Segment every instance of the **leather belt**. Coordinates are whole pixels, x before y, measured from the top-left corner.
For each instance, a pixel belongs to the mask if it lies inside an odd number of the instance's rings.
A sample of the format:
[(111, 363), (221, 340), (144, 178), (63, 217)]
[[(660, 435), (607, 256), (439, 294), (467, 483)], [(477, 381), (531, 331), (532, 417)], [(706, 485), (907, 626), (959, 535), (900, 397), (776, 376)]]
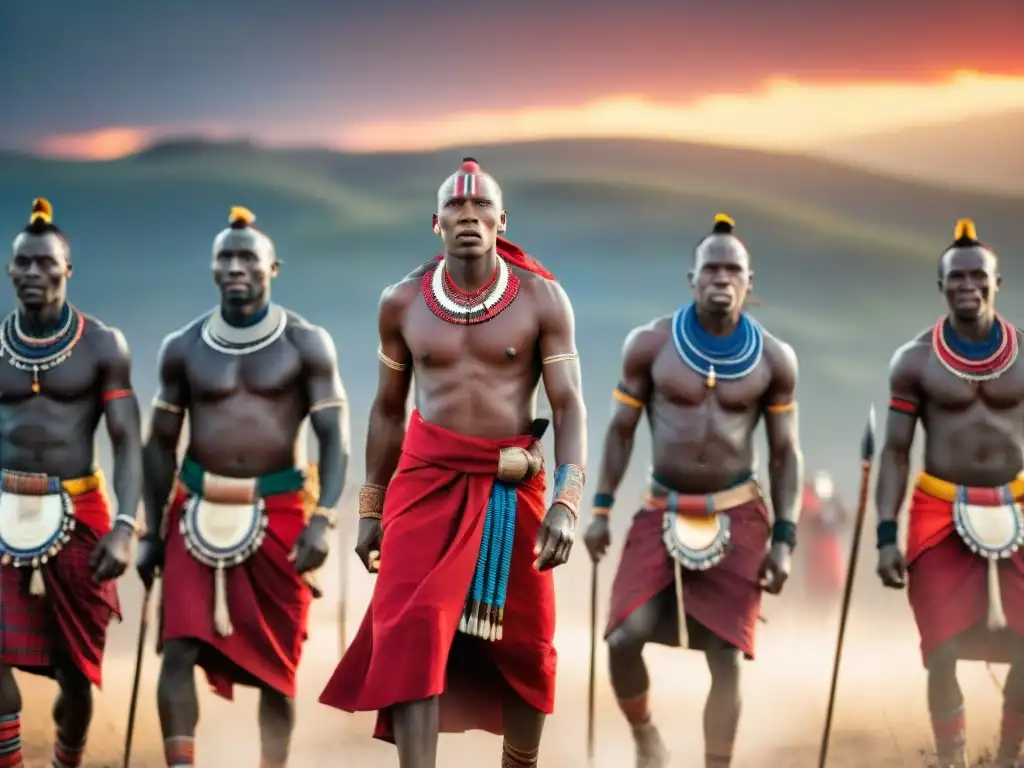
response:
[(690, 516), (712, 515), (763, 499), (760, 485), (754, 480), (749, 480), (739, 485), (722, 491), (706, 494), (682, 494), (667, 488), (657, 483), (652, 483), (650, 491), (644, 496), (645, 505), (650, 509), (674, 512), (678, 514)]

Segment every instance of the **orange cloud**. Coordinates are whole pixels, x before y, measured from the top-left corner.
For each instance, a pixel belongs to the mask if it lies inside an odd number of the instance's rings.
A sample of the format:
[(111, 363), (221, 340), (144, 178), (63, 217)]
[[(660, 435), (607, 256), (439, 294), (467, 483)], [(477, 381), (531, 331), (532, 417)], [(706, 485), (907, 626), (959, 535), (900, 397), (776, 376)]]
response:
[(153, 139), (153, 130), (148, 128), (126, 127), (111, 127), (92, 131), (57, 135), (44, 138), (35, 147), (36, 151), (46, 156), (69, 159), (108, 160), (132, 154), (145, 147)]
[(344, 131), (335, 139), (339, 147), (363, 151), (422, 150), (446, 146), (558, 138), (633, 138), (683, 140), (758, 148), (799, 150), (813, 147), (827, 140), (945, 122), (1024, 107), (1024, 75), (994, 75), (961, 70), (940, 81), (856, 81), (844, 83), (807, 83), (775, 77), (756, 92), (711, 94), (686, 104), (656, 103), (641, 95), (614, 96), (572, 106), (527, 108), (456, 113), (438, 120), (407, 120), (358, 124)]

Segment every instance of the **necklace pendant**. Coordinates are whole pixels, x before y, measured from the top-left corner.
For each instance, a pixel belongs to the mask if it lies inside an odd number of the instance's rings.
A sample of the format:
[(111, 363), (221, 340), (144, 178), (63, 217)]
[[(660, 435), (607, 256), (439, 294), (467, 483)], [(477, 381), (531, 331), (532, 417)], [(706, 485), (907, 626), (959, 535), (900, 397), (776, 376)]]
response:
[(709, 390), (715, 388), (717, 381), (714, 366), (709, 366), (708, 373), (706, 379), (706, 386)]

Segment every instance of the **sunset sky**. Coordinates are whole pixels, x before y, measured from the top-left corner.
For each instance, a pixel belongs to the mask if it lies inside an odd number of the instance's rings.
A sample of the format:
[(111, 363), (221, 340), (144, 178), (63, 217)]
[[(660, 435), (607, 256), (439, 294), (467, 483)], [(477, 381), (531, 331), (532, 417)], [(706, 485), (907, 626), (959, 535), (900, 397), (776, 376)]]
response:
[(559, 10), (556, 2), (379, 1), (355, 4), (307, 0), (178, 0), (164, 4), (106, 0), (50, 0), (39, 3), (0, 3), (0, 95), (6, 108), (0, 126), (0, 147), (79, 157), (113, 157), (167, 135), (244, 136), (275, 144), (312, 143), (360, 150), (407, 149), (557, 136), (635, 136), (716, 141), (749, 146), (801, 148), (849, 136), (1024, 108), (1024, 3), (1019, 0), (866, 0), (829, 6), (798, 0), (633, 0), (628, 3), (590, 0), (586, 14)]

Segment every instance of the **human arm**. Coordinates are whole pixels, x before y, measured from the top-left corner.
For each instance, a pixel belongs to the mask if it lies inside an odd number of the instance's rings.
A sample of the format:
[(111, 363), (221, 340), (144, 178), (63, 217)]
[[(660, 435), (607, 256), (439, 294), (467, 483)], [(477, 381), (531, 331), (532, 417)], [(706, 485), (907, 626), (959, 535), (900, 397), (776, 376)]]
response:
[(106, 427), (113, 451), (113, 491), (118, 504), (112, 532), (104, 537), (93, 552), (91, 564), (93, 572), (99, 581), (120, 577), (128, 565), (131, 539), (138, 527), (136, 521), (142, 488), (142, 444), (139, 408), (131, 383), (131, 354), (125, 339), (120, 330), (101, 328), (97, 334), (96, 348), (99, 362), (100, 384)]
[(552, 413), (555, 441), (556, 472), (552, 506), (541, 529), (536, 546), (538, 569), (550, 568), (567, 561), (572, 544), (572, 535), (577, 518), (584, 484), (587, 454), (586, 409), (583, 399), (579, 358), (576, 347), (574, 313), (567, 295), (556, 281), (537, 281), (539, 332), (538, 346), (541, 359), (543, 384)]
[(594, 497), (591, 522), (584, 536), (588, 551), (596, 563), (605, 553), (610, 543), (609, 516), (615, 500), (615, 494), (628, 467), (634, 444), (636, 429), (653, 392), (652, 365), (665, 340), (657, 322), (635, 329), (625, 339), (622, 355), (622, 371), (620, 381), (613, 390), (612, 414), (606, 432), (596, 493)]
[(911, 344), (898, 350), (891, 361), (889, 380), (890, 398), (884, 442), (880, 454), (875, 496), (877, 516), (877, 547), (879, 551), (878, 574), (884, 585), (893, 588), (901, 588), (905, 582), (905, 562), (898, 548), (898, 516), (905, 500), (910, 471), (910, 454), (913, 444), (920, 408), (923, 401), (920, 377), (921, 364), (917, 344)]
[(413, 373), (412, 356), (403, 336), (402, 324), (406, 307), (415, 297), (416, 284), (409, 280), (385, 289), (379, 302), (378, 317), (379, 349), (378, 387), (369, 415), (366, 444), (366, 481), (359, 493), (359, 530), (356, 552), (369, 570), (373, 570), (371, 553), (379, 550), (381, 534), (380, 520), (382, 516), (385, 491), (398, 465), (406, 430), (407, 408)]
[(791, 347), (776, 339), (765, 337), (765, 358), (768, 363), (771, 377), (768, 387), (762, 401), (769, 455), (769, 490), (775, 517), (772, 528), (771, 545), (761, 568), (760, 583), (764, 590), (771, 594), (779, 594), (788, 578), (791, 567), (791, 553), (796, 543), (797, 526), (803, 494), (803, 460), (799, 445), (799, 434), (796, 395), (798, 372), (797, 358)]

